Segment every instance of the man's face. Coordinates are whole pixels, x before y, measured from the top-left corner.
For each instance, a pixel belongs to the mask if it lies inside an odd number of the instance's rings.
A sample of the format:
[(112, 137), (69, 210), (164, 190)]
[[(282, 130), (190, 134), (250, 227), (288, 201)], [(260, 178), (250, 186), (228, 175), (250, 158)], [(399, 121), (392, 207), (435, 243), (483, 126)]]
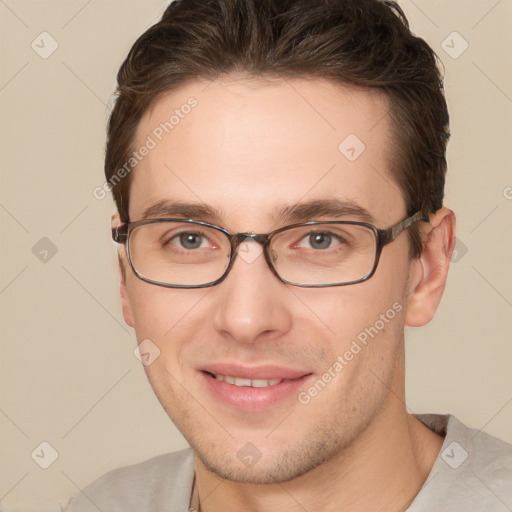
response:
[[(226, 279), (216, 287), (200, 289), (173, 289), (148, 284), (137, 278), (125, 262), (127, 280), (123, 286), (125, 319), (134, 327), (139, 341), (147, 339), (159, 347), (160, 355), (145, 370), (161, 404), (197, 453), (202, 464), (225, 479), (250, 482), (284, 481), (307, 472), (351, 444), (386, 408), (394, 407), (390, 392), (403, 377), (400, 364), (407, 299), (420, 268), (417, 261), (409, 262), (407, 234), (384, 248), (376, 274), (366, 282), (347, 286), (308, 289), (285, 285), (272, 273), (262, 255), (253, 260), (240, 253)], [(186, 211), (174, 209), (177, 202), (210, 207), (217, 215), (194, 217), (226, 228), (231, 232), (267, 233), (290, 223), (279, 214), (297, 205), (333, 200), (354, 203), (370, 212), (377, 227), (388, 227), (406, 217), (405, 202), (391, 174), (390, 163), (394, 149), (389, 134), (388, 103), (379, 95), (323, 81), (240, 79), (209, 82), (195, 81), (162, 97), (140, 122), (134, 148), (144, 145), (149, 135), (158, 143), (133, 171), (130, 200), (130, 221), (140, 220), (149, 207), (166, 200), (170, 209), (158, 216), (189, 217)], [(198, 104), (158, 141), (154, 131), (192, 96)], [(321, 212), (313, 207), (302, 220), (366, 220), (359, 216)], [(258, 379), (260, 387), (239, 386), (215, 379), (211, 374)], [(269, 386), (264, 380), (288, 379)]]

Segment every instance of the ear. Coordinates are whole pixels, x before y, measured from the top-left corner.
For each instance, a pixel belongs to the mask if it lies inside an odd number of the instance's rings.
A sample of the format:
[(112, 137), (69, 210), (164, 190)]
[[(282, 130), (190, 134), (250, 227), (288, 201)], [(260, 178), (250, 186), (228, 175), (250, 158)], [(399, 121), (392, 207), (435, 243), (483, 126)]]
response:
[[(117, 252), (118, 256), (118, 268), (120, 280), (120, 294), (123, 317), (128, 325), (133, 328), (134, 324), (133, 316), (128, 293), (126, 283), (126, 273), (128, 262), (126, 258), (125, 249), (124, 245), (119, 244)], [(121, 220), (118, 214), (116, 214), (111, 216), (111, 228), (114, 228), (122, 224)]]
[(420, 278), (416, 280), (414, 287), (409, 296), (405, 322), (407, 326), (415, 327), (422, 326), (431, 321), (437, 309), (443, 295), (455, 242), (455, 216), (453, 212), (445, 207), (430, 216), (430, 227), (427, 231), (422, 253), (417, 263), (420, 267)]

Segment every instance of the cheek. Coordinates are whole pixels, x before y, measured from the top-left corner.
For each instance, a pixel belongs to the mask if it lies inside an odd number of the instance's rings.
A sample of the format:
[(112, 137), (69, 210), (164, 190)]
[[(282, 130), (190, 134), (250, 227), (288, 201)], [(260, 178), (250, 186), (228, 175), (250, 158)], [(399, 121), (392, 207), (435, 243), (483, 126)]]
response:
[(392, 324), (402, 323), (400, 311), (405, 310), (405, 276), (398, 274), (400, 267), (396, 269), (386, 269), (381, 273), (376, 274), (368, 281), (352, 285), (312, 290), (304, 289), (295, 289), (294, 294), (298, 299), (295, 311), (295, 318), (299, 323), (305, 323), (309, 319), (316, 324), (318, 331), (335, 340), (334, 350), (341, 350), (361, 333), (376, 323), (381, 326), (380, 317), (384, 314), (385, 320), (389, 320), (381, 330), (388, 332)]
[[(381, 283), (378, 279), (373, 283), (359, 283), (349, 292), (340, 291), (338, 297), (334, 296), (329, 300), (324, 298), (324, 319), (333, 333), (329, 338), (329, 357), (325, 360), (326, 366), (324, 370), (337, 375), (332, 396), (343, 396), (347, 399), (342, 405), (352, 404), (356, 409), (360, 407), (360, 399), (368, 400), (368, 406), (384, 394), (386, 386), (391, 386), (391, 380), (395, 370), (403, 340), (405, 310), (402, 286), (396, 286), (392, 283)], [(386, 383), (383, 389), (382, 382)]]
[(337, 377), (333, 379), (332, 394), (326, 393), (323, 399), (328, 400), (330, 396), (345, 396), (349, 403), (357, 404), (362, 396), (369, 397), (382, 392), (382, 382), (390, 382), (402, 344), (406, 303), (405, 291), (407, 280), (407, 259), (400, 261), (401, 256), (382, 257), (376, 274), (368, 281), (344, 287), (335, 287), (316, 290), (298, 289), (294, 292), (305, 312), (309, 311), (309, 315), (301, 317), (297, 306), (295, 317), (298, 323), (298, 330), (304, 332), (316, 332), (318, 337), (317, 342), (325, 347), (326, 356), (323, 361), (323, 370)]
[(149, 337), (153, 336), (158, 339), (168, 338), (184, 319), (197, 313), (201, 301), (207, 292), (203, 289), (193, 290), (183, 290), (161, 287), (144, 282), (131, 275), (127, 282), (127, 290), (131, 308), (135, 323), (135, 329), (139, 341), (142, 337)]
[(145, 370), (151, 383), (157, 392), (160, 383), (173, 386), (172, 379), (173, 374), (180, 380), (185, 372), (190, 371), (190, 362), (186, 362), (190, 354), (190, 346), (192, 341), (201, 337), (200, 331), (205, 329), (208, 323), (204, 317), (205, 313), (202, 307), (202, 300), (208, 291), (202, 290), (184, 290), (170, 289), (149, 284), (137, 279), (129, 281), (127, 286), (134, 322), (134, 327), (138, 342), (147, 344), (151, 352), (157, 355), (150, 365), (145, 366)]

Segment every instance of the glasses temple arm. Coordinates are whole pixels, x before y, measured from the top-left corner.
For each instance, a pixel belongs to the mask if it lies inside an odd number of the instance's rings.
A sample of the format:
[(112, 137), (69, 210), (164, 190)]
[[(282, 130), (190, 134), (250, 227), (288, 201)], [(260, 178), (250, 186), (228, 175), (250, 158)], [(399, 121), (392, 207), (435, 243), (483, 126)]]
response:
[(391, 242), (396, 239), (399, 234), (408, 228), (415, 223), (420, 221), (428, 223), (430, 220), (428, 214), (420, 211), (415, 214), (405, 219), (399, 223), (381, 232), (383, 236), (383, 241), (387, 243)]

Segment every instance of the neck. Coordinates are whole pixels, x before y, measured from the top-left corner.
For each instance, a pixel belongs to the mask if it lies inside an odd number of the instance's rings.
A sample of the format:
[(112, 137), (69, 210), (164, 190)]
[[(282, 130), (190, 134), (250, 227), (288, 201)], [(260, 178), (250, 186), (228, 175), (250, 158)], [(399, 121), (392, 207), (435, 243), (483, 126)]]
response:
[[(373, 510), (396, 512), (407, 509), (427, 478), (441, 447), (443, 439), (406, 412), (403, 400), (404, 385), (393, 386), (381, 410), (352, 444), (309, 472), (290, 481), (273, 484), (256, 484), (240, 483), (224, 480), (213, 474), (195, 456), (196, 470), (196, 500), (192, 500), (192, 506), (201, 512), (232, 512), (242, 510), (249, 512), (302, 512), (306, 510), (321, 510), (327, 512), (343, 511), (358, 512)], [(403, 376), (398, 378), (398, 383), (403, 382)]]

